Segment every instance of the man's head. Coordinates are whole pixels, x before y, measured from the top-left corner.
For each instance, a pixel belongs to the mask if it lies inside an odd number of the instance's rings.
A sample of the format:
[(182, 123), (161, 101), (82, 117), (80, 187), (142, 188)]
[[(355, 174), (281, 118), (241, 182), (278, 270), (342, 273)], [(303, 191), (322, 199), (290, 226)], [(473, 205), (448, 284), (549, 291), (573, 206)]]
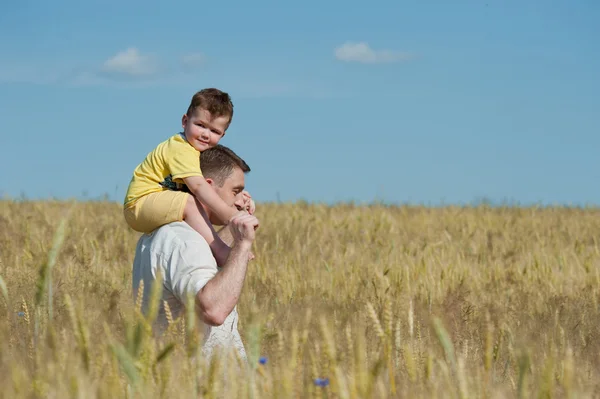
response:
[(201, 152), (218, 144), (219, 140), (223, 137), (231, 122), (233, 115), (233, 105), (230, 96), (226, 93), (215, 88), (207, 88), (198, 92), (193, 96), (187, 111), (182, 118), (182, 125), (187, 141), (197, 150)]
[[(214, 147), (203, 151), (200, 156), (200, 164), (202, 173), (207, 182), (213, 187), (221, 199), (229, 206), (235, 206), (239, 209), (243, 208), (244, 200), (242, 193), (245, 187), (245, 174), (251, 170), (247, 163), (229, 148), (221, 145), (217, 145)], [(207, 213), (212, 223), (216, 225), (222, 225), (224, 221), (216, 220), (216, 216), (207, 209)]]

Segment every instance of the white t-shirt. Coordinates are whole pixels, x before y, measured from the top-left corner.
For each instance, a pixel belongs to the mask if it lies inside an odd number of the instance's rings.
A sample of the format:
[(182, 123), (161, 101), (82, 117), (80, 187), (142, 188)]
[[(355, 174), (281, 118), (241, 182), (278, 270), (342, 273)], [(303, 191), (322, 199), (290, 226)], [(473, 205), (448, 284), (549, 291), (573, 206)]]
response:
[[(191, 292), (194, 296), (210, 280), (217, 274), (218, 268), (209, 246), (203, 237), (185, 222), (174, 222), (163, 226), (148, 234), (142, 235), (138, 242), (133, 267), (133, 297), (136, 299), (140, 281), (144, 281), (144, 292), (141, 310), (145, 312), (149, 304), (151, 285), (159, 268), (164, 279), (162, 298), (155, 327), (162, 333), (168, 324), (162, 304), (162, 300), (167, 301), (174, 321), (184, 313), (187, 294)], [(219, 345), (235, 347), (242, 358), (246, 359), (245, 350), (237, 328), (238, 322), (237, 305), (221, 326), (215, 327), (204, 324), (204, 340), (202, 349), (205, 356), (210, 356), (214, 348)]]

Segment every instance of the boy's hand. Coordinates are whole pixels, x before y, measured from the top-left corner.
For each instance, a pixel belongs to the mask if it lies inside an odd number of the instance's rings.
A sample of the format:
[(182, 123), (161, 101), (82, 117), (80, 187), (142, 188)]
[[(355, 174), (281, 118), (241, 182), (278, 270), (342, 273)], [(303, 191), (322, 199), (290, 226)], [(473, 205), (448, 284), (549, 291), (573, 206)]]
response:
[(252, 215), (255, 213), (256, 207), (255, 203), (251, 196), (249, 192), (243, 190), (242, 194), (244, 201), (244, 209), (246, 209), (249, 214)]

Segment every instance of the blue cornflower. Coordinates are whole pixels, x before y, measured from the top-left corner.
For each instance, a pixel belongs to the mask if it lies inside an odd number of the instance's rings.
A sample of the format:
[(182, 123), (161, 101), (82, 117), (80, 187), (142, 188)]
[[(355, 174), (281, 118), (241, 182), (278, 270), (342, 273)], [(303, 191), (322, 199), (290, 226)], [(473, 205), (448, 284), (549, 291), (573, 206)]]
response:
[(22, 311), (20, 311), (19, 313), (18, 311), (18, 316), (21, 317), (22, 317), (26, 314)]
[(260, 357), (259, 359), (259, 363), (263, 365), (267, 363), (267, 357)]
[(313, 381), (316, 386), (325, 387), (329, 385), (329, 378), (317, 378)]

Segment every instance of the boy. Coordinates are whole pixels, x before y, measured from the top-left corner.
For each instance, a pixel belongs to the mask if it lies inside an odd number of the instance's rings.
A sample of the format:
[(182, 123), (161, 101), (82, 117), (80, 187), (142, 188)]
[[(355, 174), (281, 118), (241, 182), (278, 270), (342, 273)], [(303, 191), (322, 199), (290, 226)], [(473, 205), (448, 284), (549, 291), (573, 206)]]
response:
[[(185, 221), (205, 238), (211, 249), (219, 266), (224, 265), (231, 249), (219, 238), (202, 207), (201, 203), (213, 210), (224, 224), (228, 224), (230, 219), (239, 212), (227, 205), (214, 191), (203, 177), (200, 167), (200, 152), (217, 145), (229, 126), (233, 115), (233, 105), (228, 94), (217, 89), (210, 88), (201, 90), (194, 95), (186, 113), (182, 118), (183, 132), (174, 135), (157, 146), (134, 171), (124, 202), (124, 216), (129, 226), (139, 232), (148, 233), (165, 224), (175, 221)], [(187, 192), (181, 190), (184, 183), (187, 187)]]

